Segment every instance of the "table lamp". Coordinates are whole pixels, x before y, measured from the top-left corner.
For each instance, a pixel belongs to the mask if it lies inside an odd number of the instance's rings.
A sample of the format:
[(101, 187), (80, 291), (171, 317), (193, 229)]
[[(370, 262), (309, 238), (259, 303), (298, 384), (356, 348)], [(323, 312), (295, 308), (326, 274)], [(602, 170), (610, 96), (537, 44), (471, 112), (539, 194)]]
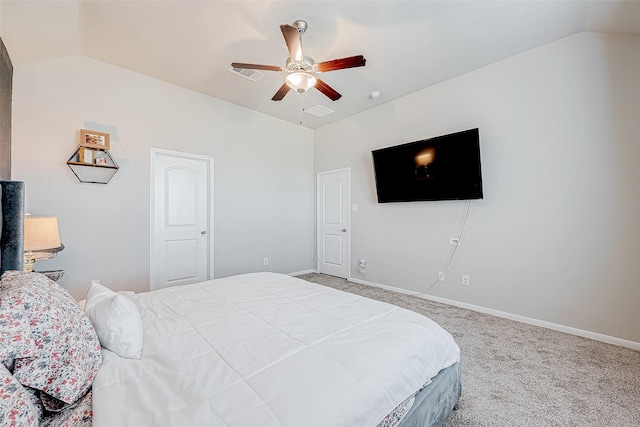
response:
[(60, 240), (57, 217), (37, 216), (33, 216), (26, 214), (24, 222), (24, 271), (34, 272), (34, 265), (37, 260), (43, 260), (51, 258), (59, 251), (64, 248)]

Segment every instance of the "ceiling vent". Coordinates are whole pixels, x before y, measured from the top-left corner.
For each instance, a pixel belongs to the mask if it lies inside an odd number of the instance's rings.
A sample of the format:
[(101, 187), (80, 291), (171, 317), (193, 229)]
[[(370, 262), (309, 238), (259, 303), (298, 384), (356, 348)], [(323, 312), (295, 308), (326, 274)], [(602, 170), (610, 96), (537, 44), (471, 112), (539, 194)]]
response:
[(231, 67), (227, 70), (232, 73), (255, 82), (261, 79), (265, 74), (259, 71), (251, 69), (244, 69)]
[(330, 114), (334, 113), (334, 111), (328, 108), (324, 107), (320, 105), (317, 105), (313, 107), (308, 109), (305, 109), (305, 113), (315, 117), (318, 118), (322, 118)]

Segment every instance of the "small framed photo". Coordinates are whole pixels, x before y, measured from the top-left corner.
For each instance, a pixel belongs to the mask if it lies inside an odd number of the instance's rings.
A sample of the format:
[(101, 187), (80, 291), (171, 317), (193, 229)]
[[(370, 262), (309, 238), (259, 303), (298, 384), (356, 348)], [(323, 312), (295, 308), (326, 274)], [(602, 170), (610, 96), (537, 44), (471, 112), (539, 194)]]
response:
[(103, 150), (110, 150), (110, 138), (108, 133), (104, 133), (90, 130), (80, 129), (80, 146)]
[(108, 163), (108, 162), (107, 158), (103, 157), (100, 157), (96, 156), (95, 161), (96, 164), (99, 165), (107, 165)]
[(79, 151), (79, 158), (78, 160), (83, 163), (88, 163), (93, 164), (94, 162), (94, 150), (85, 147), (81, 147)]

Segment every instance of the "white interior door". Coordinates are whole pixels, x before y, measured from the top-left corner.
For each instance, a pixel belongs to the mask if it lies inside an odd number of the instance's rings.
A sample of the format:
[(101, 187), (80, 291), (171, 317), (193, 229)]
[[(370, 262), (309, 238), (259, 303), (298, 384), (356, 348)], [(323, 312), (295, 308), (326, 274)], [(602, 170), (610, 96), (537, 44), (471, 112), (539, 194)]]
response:
[(318, 173), (318, 237), (318, 272), (348, 279), (349, 271), (350, 203), (350, 170), (347, 169)]
[(213, 241), (212, 212), (212, 158), (162, 150), (152, 149), (151, 184), (151, 198), (152, 202), (151, 217), (151, 290), (156, 289), (199, 282), (213, 277), (212, 246)]

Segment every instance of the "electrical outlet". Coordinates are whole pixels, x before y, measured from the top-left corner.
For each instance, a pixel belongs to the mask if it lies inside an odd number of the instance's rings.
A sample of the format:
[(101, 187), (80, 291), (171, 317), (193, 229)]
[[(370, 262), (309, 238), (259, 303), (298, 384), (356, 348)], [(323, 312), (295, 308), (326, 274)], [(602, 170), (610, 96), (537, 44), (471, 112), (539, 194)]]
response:
[(364, 275), (365, 274), (366, 264), (366, 258), (365, 260), (364, 258), (359, 260), (359, 269), (360, 273)]
[(450, 240), (450, 244), (453, 245), (457, 245), (459, 243), (459, 239), (455, 237), (451, 237)]
[(466, 286), (470, 286), (470, 276), (468, 275), (463, 275), (462, 278), (462, 284)]
[(269, 259), (268, 258), (264, 258), (263, 262), (266, 267), (269, 263)]
[(444, 282), (445, 280), (445, 276), (444, 272), (438, 272), (438, 281)]

